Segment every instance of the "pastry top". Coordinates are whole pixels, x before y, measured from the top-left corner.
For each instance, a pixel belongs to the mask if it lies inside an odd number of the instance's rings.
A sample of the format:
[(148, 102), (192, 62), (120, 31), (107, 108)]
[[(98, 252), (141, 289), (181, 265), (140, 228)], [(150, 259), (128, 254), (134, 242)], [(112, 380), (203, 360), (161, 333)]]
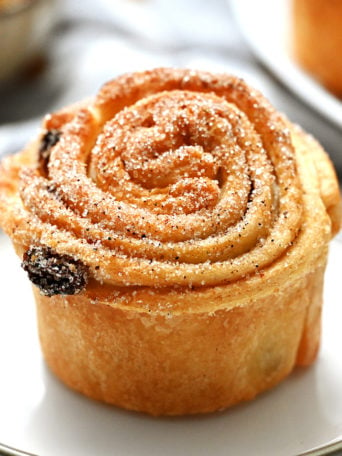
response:
[(266, 274), (281, 275), (286, 265), (289, 279), (300, 273), (302, 267), (317, 259), (321, 248), (327, 244), (340, 225), (340, 200), (337, 180), (332, 165), (321, 147), (311, 138), (277, 112), (261, 94), (236, 77), (191, 70), (161, 68), (149, 71), (124, 75), (104, 85), (95, 98), (45, 117), (39, 138), (21, 153), (4, 161), (0, 169), (0, 224), (22, 252), (35, 247), (43, 254), (72, 258), (86, 266), (91, 280), (114, 287), (205, 288), (255, 277), (259, 280)]

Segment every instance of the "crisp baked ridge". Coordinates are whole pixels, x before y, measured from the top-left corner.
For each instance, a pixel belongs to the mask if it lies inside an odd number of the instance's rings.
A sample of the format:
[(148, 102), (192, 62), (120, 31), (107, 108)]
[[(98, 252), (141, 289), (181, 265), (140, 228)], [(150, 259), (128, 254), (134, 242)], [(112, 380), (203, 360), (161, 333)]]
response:
[(339, 97), (342, 97), (342, 64), (340, 56), (340, 52), (342, 47), (342, 4), (338, 1), (312, 0), (292, 0), (292, 39), (294, 55), (298, 62), (306, 70), (328, 89)]
[[(4, 161), (0, 171), (0, 223), (12, 240), (20, 257), (25, 257), (25, 252), (53, 252), (58, 260), (72, 257), (88, 269), (89, 281), (82, 293), (66, 296), (58, 293), (73, 286), (49, 286), (49, 291), (35, 289), (40, 337), (44, 355), (52, 370), (69, 386), (91, 397), (131, 409), (167, 415), (210, 412), (250, 398), (282, 380), (297, 365), (308, 365), (315, 359), (319, 344), (323, 278), (329, 242), (340, 226), (341, 212), (338, 185), (332, 164), (317, 142), (274, 110), (262, 95), (237, 78), (197, 71), (160, 68), (145, 72), (124, 75), (106, 84), (94, 99), (46, 117), (40, 138), (21, 153)], [(35, 259), (34, 265), (25, 265), (36, 273), (47, 261)]]

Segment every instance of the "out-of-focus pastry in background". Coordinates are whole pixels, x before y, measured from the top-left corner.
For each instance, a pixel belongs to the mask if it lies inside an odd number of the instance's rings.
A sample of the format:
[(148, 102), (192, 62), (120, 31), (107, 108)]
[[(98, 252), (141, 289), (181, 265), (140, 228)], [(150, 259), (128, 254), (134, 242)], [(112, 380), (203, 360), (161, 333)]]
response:
[(342, 97), (342, 60), (341, 56), (342, 50), (342, 0), (292, 0), (293, 4), (293, 45), (295, 57), (300, 65), (326, 87), (330, 91), (339, 97)]
[(4, 83), (16, 76), (39, 55), (43, 52), (43, 48), (49, 33), (55, 21), (57, 0), (0, 0), (0, 83)]

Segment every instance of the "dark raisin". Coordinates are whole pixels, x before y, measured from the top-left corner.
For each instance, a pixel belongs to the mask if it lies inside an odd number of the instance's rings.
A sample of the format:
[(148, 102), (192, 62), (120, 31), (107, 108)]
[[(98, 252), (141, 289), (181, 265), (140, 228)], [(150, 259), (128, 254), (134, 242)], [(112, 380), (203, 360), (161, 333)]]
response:
[(57, 187), (55, 183), (51, 181), (48, 181), (48, 184), (46, 185), (46, 189), (49, 193), (54, 194), (57, 192)]
[(50, 297), (54, 295), (71, 295), (76, 294), (82, 291), (86, 285), (88, 280), (88, 268), (80, 261), (75, 259), (68, 255), (60, 255), (48, 247), (34, 246), (24, 253), (22, 267), (27, 273), (32, 283), (39, 287), (42, 294)]
[(54, 130), (49, 130), (43, 135), (38, 153), (38, 158), (39, 166), (42, 172), (47, 176), (48, 170), (48, 166), (51, 150), (54, 145), (57, 144), (61, 136), (61, 132), (58, 130), (52, 129)]

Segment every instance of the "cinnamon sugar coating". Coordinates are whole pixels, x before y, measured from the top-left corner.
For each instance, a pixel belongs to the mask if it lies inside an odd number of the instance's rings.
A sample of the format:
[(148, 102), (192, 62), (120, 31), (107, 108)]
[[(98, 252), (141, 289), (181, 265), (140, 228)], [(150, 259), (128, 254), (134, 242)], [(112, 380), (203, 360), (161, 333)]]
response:
[(11, 190), (3, 192), (0, 207), (5, 207), (1, 223), (15, 242), (25, 245), (42, 244), (62, 255), (70, 255), (89, 267), (91, 275), (100, 282), (118, 286), (180, 286), (197, 287), (229, 283), (259, 272), (284, 255), (298, 239), (303, 227), (303, 189), (298, 174), (296, 153), (289, 123), (257, 91), (253, 90), (242, 80), (231, 76), (189, 70), (158, 69), (150, 71), (125, 75), (107, 83), (93, 100), (47, 117), (42, 128), (57, 133), (47, 137), (41, 149), (48, 151), (44, 166), (38, 165), (32, 150), (26, 152), (24, 166), (7, 165), (15, 174), (15, 199)]

